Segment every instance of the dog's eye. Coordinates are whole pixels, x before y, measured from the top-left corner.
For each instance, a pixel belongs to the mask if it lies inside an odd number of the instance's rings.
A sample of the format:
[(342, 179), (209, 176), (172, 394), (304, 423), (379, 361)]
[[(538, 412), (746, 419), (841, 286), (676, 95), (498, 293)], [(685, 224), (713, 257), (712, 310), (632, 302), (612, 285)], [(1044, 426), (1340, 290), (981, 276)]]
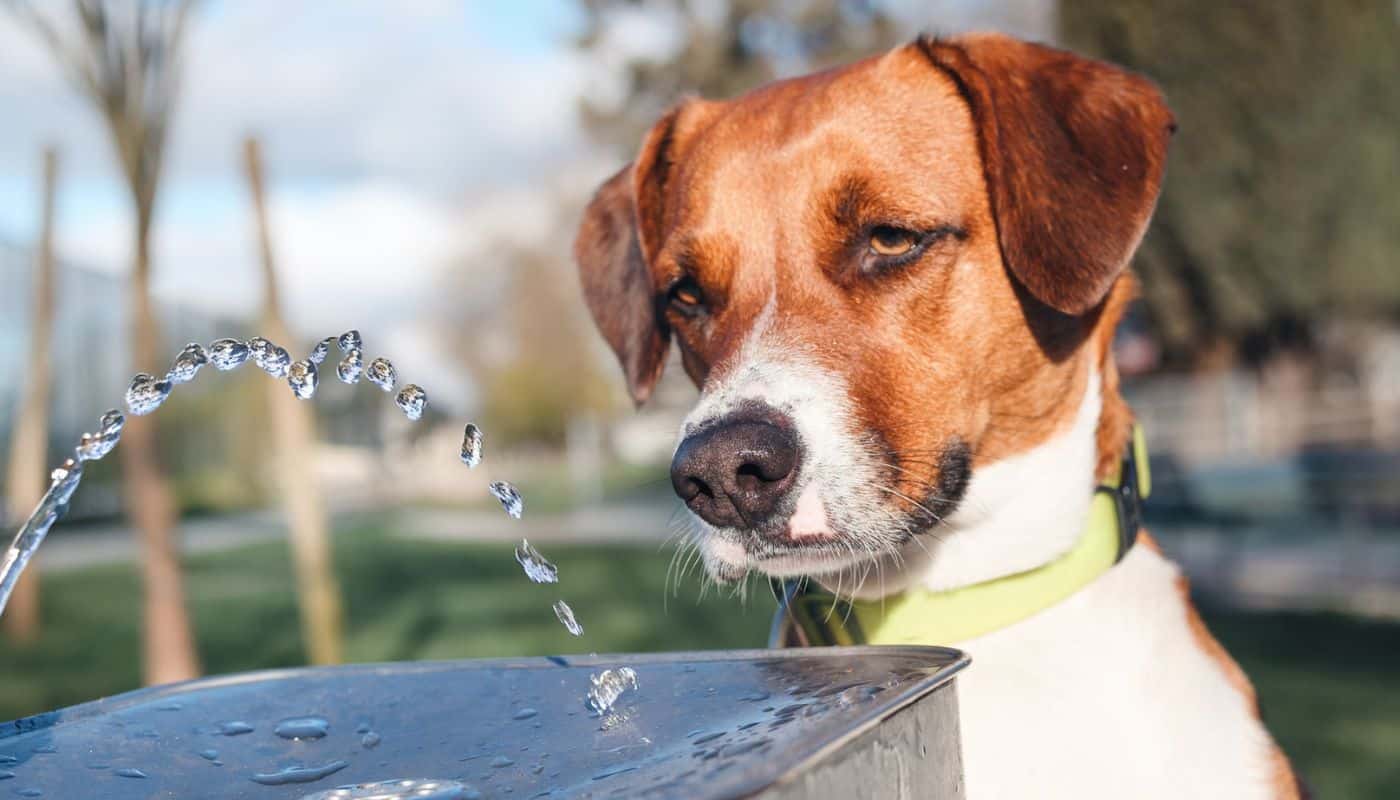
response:
[(704, 293), (693, 278), (686, 276), (675, 282), (668, 291), (668, 303), (682, 313), (692, 314), (704, 309)]
[(919, 235), (912, 231), (891, 226), (881, 225), (871, 230), (869, 240), (869, 250), (873, 255), (885, 257), (897, 257), (909, 254), (919, 243)]

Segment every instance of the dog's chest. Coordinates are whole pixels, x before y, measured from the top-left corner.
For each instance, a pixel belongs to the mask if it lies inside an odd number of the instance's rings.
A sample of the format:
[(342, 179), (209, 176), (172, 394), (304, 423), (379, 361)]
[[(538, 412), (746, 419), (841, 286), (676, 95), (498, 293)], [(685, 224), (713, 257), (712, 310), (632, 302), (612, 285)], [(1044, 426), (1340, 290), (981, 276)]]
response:
[(1011, 628), (960, 645), (974, 657), (972, 666), (958, 682), (969, 799), (1048, 797), (1067, 787), (1075, 798), (1225, 797), (1238, 799), (1270, 796), (1270, 739), (1248, 703), (1194, 637), (1177, 586), (1177, 569), (1154, 550), (1140, 546), (1112, 571), (1069, 600)]

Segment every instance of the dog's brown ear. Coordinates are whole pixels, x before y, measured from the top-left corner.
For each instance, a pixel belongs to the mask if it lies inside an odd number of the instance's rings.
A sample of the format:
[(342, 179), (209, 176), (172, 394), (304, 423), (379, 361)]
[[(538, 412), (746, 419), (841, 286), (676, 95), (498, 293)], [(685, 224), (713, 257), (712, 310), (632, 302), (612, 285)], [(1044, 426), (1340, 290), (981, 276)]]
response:
[(640, 406), (650, 395), (661, 373), (669, 343), (669, 330), (655, 303), (652, 282), (640, 249), (632, 184), (633, 167), (629, 165), (602, 185), (585, 211), (574, 249), (585, 300), (600, 331), (619, 358), (633, 402)]
[(636, 161), (603, 183), (586, 209), (573, 247), (585, 299), (599, 329), (620, 360), (633, 402), (640, 405), (648, 399), (662, 372), (671, 336), (647, 264), (648, 253), (654, 255), (663, 219), (662, 194), (674, 155), (670, 150), (674, 128), (680, 109), (668, 113), (650, 132)]
[(948, 41), (924, 37), (919, 43), (934, 63), (951, 76), (971, 107), (1003, 259), (1014, 276), (1041, 302), (1066, 314), (1081, 314), (1099, 305), (1138, 245), (1156, 203), (1174, 121), (1160, 92), (1150, 81), (1134, 73), (1061, 50), (994, 35), (976, 35)]

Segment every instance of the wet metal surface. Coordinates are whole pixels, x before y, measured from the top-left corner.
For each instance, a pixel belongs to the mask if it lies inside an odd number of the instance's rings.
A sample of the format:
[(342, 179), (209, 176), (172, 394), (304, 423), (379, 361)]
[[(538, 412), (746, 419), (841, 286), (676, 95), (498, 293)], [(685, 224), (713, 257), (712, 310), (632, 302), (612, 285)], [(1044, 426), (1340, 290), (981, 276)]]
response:
[[(3, 793), (37, 790), (50, 798), (327, 798), (336, 787), (397, 780), (434, 782), (443, 797), (654, 797), (737, 798), (788, 785), (878, 733), (877, 725), (945, 686), (967, 661), (960, 652), (941, 648), (885, 647), (782, 651), (745, 651), (368, 665), (262, 672), (145, 690), (0, 725), (0, 766), (13, 775), (0, 782)], [(609, 714), (600, 717), (585, 705), (592, 673), (623, 667), (635, 669), (637, 689), (624, 692)]]

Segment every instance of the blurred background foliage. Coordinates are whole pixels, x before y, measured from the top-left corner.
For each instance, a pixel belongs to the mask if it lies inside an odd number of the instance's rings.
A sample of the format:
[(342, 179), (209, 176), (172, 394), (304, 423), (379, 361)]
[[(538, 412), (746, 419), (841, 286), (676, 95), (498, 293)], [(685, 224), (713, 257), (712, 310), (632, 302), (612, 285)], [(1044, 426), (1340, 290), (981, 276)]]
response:
[(1063, 44), (1146, 73), (1163, 87), (1180, 125), (1171, 150), (1168, 179), (1154, 221), (1135, 261), (1149, 318), (1171, 362), (1185, 366), (1243, 358), (1256, 364), (1283, 349), (1315, 350), (1320, 329), (1338, 319), (1394, 321), (1400, 313), (1400, 193), (1395, 190), (1400, 168), (1400, 33), (1394, 4), (1383, 0), (1302, 3), (1246, 2), (1223, 5), (1196, 0), (1168, 3), (1133, 0), (1109, 4), (1079, 0), (1061, 0), (1059, 10)]

